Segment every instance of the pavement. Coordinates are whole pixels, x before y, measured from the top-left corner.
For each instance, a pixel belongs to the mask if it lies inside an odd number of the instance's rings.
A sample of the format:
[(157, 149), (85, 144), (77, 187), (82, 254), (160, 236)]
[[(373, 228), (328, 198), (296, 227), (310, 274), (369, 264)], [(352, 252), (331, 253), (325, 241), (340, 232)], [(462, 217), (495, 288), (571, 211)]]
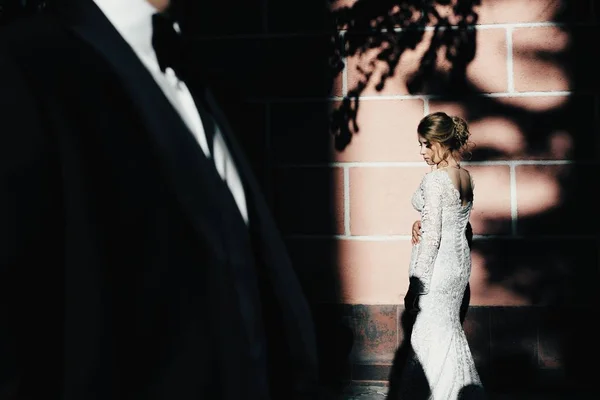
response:
[(353, 385), (345, 388), (337, 400), (386, 400), (387, 387), (383, 386), (369, 386)]
[[(578, 392), (576, 393), (570, 392), (550, 391), (552, 392), (536, 393), (529, 392), (517, 393), (513, 392), (507, 393), (488, 393), (488, 400), (578, 400), (589, 399), (598, 397), (598, 392)], [(329, 400), (386, 400), (387, 386), (374, 386), (350, 385), (340, 390), (327, 390), (324, 399)]]

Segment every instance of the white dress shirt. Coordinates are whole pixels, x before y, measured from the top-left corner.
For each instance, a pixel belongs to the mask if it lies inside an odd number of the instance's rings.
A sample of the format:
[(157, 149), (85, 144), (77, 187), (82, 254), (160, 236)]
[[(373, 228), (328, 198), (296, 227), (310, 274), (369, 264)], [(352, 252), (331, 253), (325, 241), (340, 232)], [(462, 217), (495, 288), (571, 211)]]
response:
[(164, 74), (160, 69), (152, 43), (152, 15), (158, 11), (146, 0), (94, 0), (96, 4), (132, 49), (153, 77), (156, 82), (194, 136), (205, 155), (209, 158), (213, 158), (217, 170), (222, 178), (227, 184), (246, 223), (248, 223), (248, 214), (246, 200), (242, 182), (218, 124), (215, 128), (212, 155), (210, 152), (202, 121), (195, 105), (194, 100), (184, 82), (178, 80), (173, 70), (168, 67)]

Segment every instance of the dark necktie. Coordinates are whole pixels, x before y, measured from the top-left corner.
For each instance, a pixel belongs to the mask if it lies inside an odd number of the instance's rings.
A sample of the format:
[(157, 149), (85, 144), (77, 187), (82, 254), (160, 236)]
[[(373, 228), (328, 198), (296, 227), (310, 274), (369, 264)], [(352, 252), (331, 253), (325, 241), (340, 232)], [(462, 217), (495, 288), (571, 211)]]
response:
[(156, 54), (160, 70), (164, 73), (167, 68), (171, 68), (175, 72), (179, 79), (184, 80), (185, 72), (185, 54), (183, 41), (180, 35), (174, 28), (174, 21), (165, 14), (157, 13), (152, 16), (153, 31), (152, 38), (152, 44)]

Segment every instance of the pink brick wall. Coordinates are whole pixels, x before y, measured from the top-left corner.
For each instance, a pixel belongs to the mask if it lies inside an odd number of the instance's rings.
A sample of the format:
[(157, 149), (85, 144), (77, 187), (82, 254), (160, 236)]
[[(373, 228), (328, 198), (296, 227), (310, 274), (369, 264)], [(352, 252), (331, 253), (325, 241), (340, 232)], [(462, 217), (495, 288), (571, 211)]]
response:
[[(574, 40), (568, 24), (555, 22), (561, 6), (559, 1), (483, 0), (478, 12), (475, 57), (467, 69), (467, 79), (474, 93), (465, 100), (446, 100), (435, 92), (409, 94), (406, 80), (416, 68), (422, 52), (427, 46), (427, 36), (415, 51), (404, 52), (394, 74), (379, 92), (374, 87), (375, 78), (371, 80), (361, 95), (357, 121), (360, 131), (353, 136), (350, 144), (341, 152), (331, 149), (331, 162), (319, 165), (323, 174), (327, 168), (334, 171), (335, 219), (334, 240), (338, 241), (339, 301), (352, 304), (400, 304), (405, 291), (407, 267), (410, 251), (409, 235), (411, 224), (419, 215), (410, 207), (410, 197), (426, 169), (418, 154), (415, 129), (419, 119), (429, 112), (442, 110), (463, 116), (471, 123), (472, 139), (478, 147), (494, 155), (465, 163), (472, 172), (476, 183), (476, 201), (472, 219), (476, 241), (493, 241), (506, 238), (522, 240), (541, 235), (521, 227), (521, 219), (542, 215), (560, 207), (568, 189), (563, 181), (571, 179), (578, 152), (575, 143), (592, 145), (595, 141), (596, 117), (591, 108), (595, 98), (589, 87), (578, 88), (572, 76), (578, 61), (565, 59)], [(486, 254), (476, 248), (473, 253), (472, 305), (531, 305), (534, 300), (516, 292), (501, 282), (489, 282)], [(348, 59), (339, 84), (334, 85), (331, 103), (334, 108), (338, 98), (354, 88), (360, 77), (356, 66), (368, 67), (373, 60), (368, 52)], [(531, 138), (539, 133), (536, 124), (554, 113), (566, 114), (567, 123), (548, 127), (542, 142), (533, 147)], [(591, 21), (593, 1), (582, 1), (569, 23), (577, 28)], [(296, 166), (296, 174), (313, 173), (311, 167)], [(589, 113), (570, 113), (580, 105)], [(377, 60), (374, 75), (385, 66)], [(440, 62), (439, 70), (444, 71), (447, 66)], [(331, 239), (314, 237), (314, 241)]]

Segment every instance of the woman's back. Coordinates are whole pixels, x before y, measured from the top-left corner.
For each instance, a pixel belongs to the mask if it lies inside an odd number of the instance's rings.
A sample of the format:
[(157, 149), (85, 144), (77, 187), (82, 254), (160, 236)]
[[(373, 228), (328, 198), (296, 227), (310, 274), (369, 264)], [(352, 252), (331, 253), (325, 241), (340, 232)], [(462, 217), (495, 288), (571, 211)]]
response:
[(472, 178), (469, 171), (461, 167), (447, 167), (439, 169), (445, 171), (450, 178), (455, 188), (459, 194), (459, 197), (463, 206), (466, 206), (468, 203), (473, 201), (473, 183)]
[[(413, 196), (413, 206), (431, 223), (425, 224), (422, 234), (426, 242), (414, 246), (411, 260), (409, 274), (420, 279), (427, 291), (431, 290), (447, 293), (462, 293), (469, 279), (471, 267), (470, 250), (466, 235), (466, 227), (469, 221), (473, 200), (473, 186), (469, 172), (461, 168), (442, 168), (433, 171), (426, 175), (421, 184)], [(432, 259), (430, 263), (422, 261)]]

